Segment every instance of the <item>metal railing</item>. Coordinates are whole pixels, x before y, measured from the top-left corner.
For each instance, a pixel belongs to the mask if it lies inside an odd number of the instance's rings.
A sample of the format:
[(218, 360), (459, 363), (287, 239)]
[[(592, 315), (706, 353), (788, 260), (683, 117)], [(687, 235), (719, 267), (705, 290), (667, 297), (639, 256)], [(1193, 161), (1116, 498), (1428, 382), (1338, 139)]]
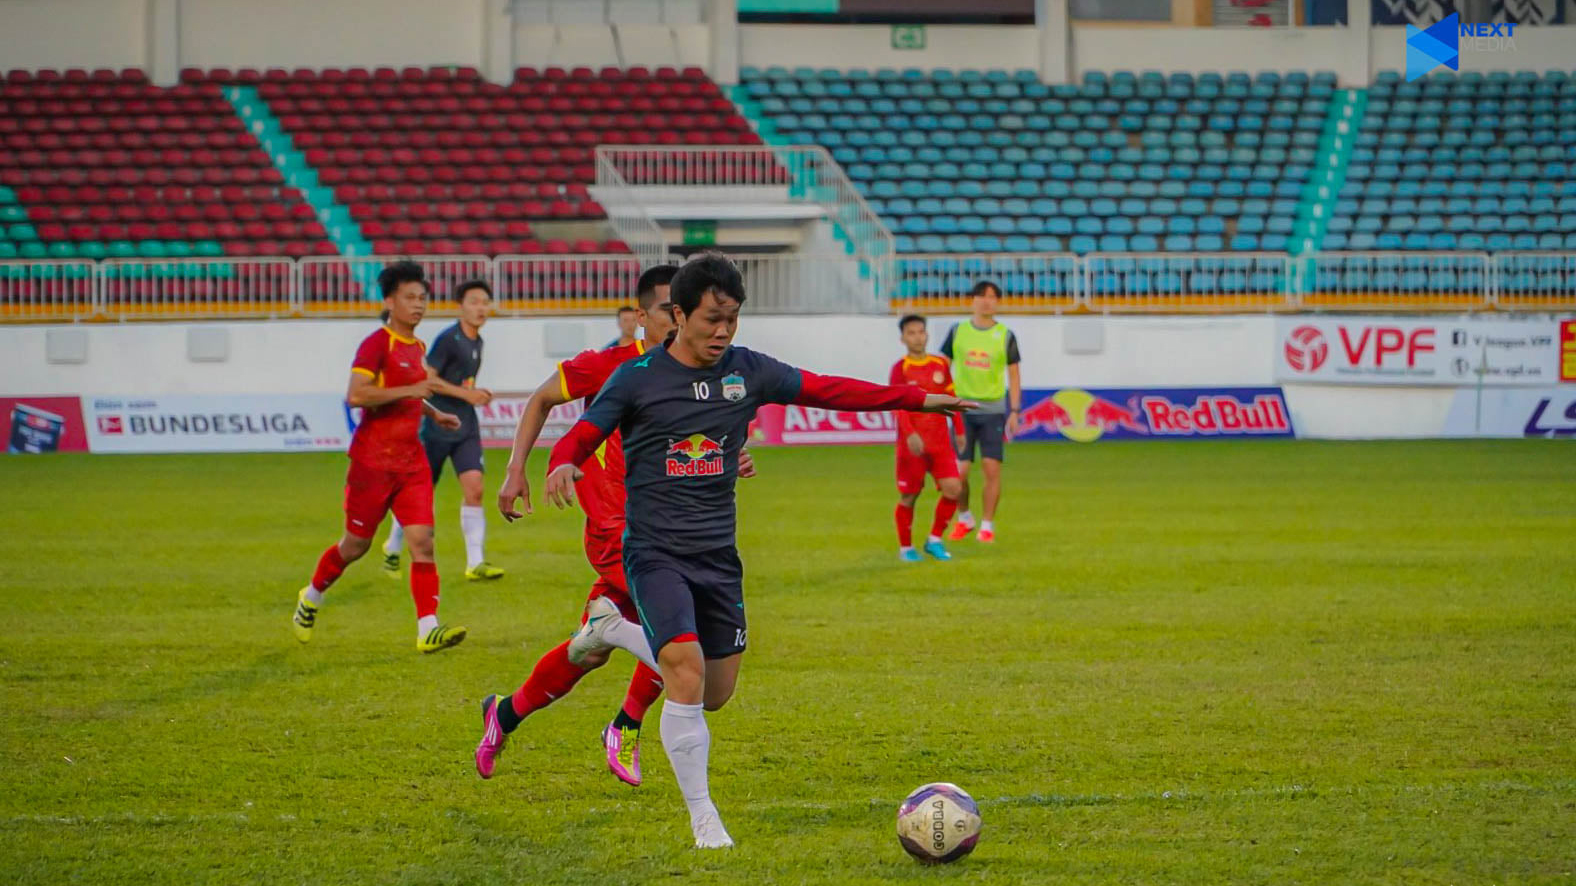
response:
[(661, 228), (649, 214), (620, 170), (599, 148), (595, 155), (596, 179), (599, 199), (614, 231), (630, 248), (634, 255), (647, 264), (660, 263), (666, 252), (666, 239)]
[(1092, 254), (1083, 259), (1085, 308), (1096, 312), (1281, 311), (1294, 309), (1289, 286), (1289, 259), (1285, 254), (1259, 253), (1204, 253), (1184, 254), (1152, 253), (1144, 254)]
[(1429, 310), (1471, 310), (1493, 306), (1493, 271), (1488, 254), (1449, 252), (1346, 252), (1317, 254), (1290, 259), (1295, 278), (1291, 284), (1301, 306), (1308, 309), (1366, 311), (1404, 309)]
[(744, 310), (758, 314), (841, 314), (884, 313), (889, 305), (876, 297), (876, 291), (869, 275), (869, 264), (855, 256), (783, 253), (762, 255), (736, 255), (732, 258), (740, 270), (747, 296)]
[[(871, 262), (859, 255), (796, 253), (734, 255), (746, 285), (751, 313), (863, 313), (968, 310), (968, 290), (982, 278), (998, 283), (1008, 312), (1171, 313), (1337, 311), (1576, 311), (1576, 253), (1354, 253), (1291, 256), (1256, 253), (1168, 254), (904, 254), (887, 262), (891, 279), (884, 289)], [(231, 258), (0, 261), (0, 322), (360, 316), (376, 311), (380, 297), (375, 278), (390, 258)], [(499, 316), (598, 312), (633, 302), (635, 282), (646, 263), (637, 255), (418, 256), (432, 283), (435, 313), (450, 311), (455, 285), (473, 277), (491, 283)]]
[(1499, 253), (1491, 257), (1491, 276), (1496, 307), (1505, 310), (1535, 310), (1572, 306), (1572, 293), (1576, 291), (1576, 253), (1528, 253)]
[(504, 314), (527, 313), (573, 313), (591, 310), (611, 310), (634, 301), (636, 283), (645, 264), (638, 256), (624, 255), (566, 256), (551, 257), (524, 255), (499, 256), (494, 263), (493, 278), (497, 310)]
[(39, 260), (26, 262), (10, 261), (0, 262), (0, 321), (74, 321), (103, 316), (102, 305), (99, 299), (100, 266), (92, 260)]
[(1004, 310), (1060, 313), (1077, 309), (1082, 304), (1083, 274), (1081, 260), (1074, 254), (1015, 254), (962, 255), (944, 254), (904, 254), (894, 259), (895, 295), (891, 303), (906, 310), (938, 312), (969, 310), (968, 292), (978, 280), (990, 279), (1002, 287)]
[[(296, 296), (297, 313), (307, 315), (357, 315), (366, 313), (369, 303), (382, 299), (377, 283), (378, 273), (391, 261), (388, 257), (309, 257), (299, 259)], [(486, 256), (413, 256), (425, 269), (433, 297), (428, 309), (450, 301), (457, 285), (467, 280), (480, 279), (494, 285), (494, 261)]]
[(154, 319), (269, 318), (301, 314), (300, 289), (297, 275), (301, 266), (286, 258), (216, 258), (212, 259), (117, 259), (104, 261), (99, 276), (99, 313), (103, 318), (117, 320)]
[(877, 213), (873, 211), (841, 167), (822, 146), (718, 146), (701, 148), (603, 145), (595, 148), (599, 186), (608, 183), (630, 187), (630, 198), (653, 203), (738, 203), (780, 201), (814, 204), (822, 209), (834, 230), (853, 255), (868, 266), (863, 273), (870, 279), (878, 297), (889, 297), (893, 290), (890, 263), (896, 252), (895, 237)]

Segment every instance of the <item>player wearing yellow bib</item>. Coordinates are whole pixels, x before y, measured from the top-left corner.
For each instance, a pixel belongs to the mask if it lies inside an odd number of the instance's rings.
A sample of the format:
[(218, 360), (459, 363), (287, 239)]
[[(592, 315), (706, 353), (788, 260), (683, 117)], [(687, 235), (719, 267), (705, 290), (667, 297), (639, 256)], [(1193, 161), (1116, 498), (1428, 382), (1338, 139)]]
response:
[(973, 298), (973, 316), (969, 322), (953, 325), (941, 347), (941, 354), (950, 360), (957, 397), (980, 403), (978, 410), (963, 415), (965, 430), (956, 440), (962, 488), (959, 498), (960, 510), (950, 538), (959, 541), (975, 529), (975, 519), (969, 509), (969, 474), (975, 448), (980, 451), (985, 482), (978, 541), (995, 541), (993, 521), (1001, 493), (1001, 469), (1006, 441), (1016, 435), (1021, 408), (1020, 356), (1016, 336), (1007, 328), (994, 318), (1001, 293), (996, 283), (981, 280), (969, 291)]

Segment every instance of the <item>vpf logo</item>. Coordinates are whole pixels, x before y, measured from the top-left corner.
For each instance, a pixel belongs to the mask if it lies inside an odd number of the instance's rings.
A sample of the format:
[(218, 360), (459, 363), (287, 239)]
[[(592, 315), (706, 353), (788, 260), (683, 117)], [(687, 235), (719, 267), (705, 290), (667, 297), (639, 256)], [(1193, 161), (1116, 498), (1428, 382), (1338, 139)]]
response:
[(1296, 328), (1289, 334), (1284, 344), (1284, 353), (1287, 364), (1293, 369), (1300, 372), (1315, 372), (1324, 364), (1330, 350), (1323, 334), (1317, 327), (1305, 325)]
[(716, 441), (702, 434), (694, 434), (669, 443), (665, 465), (665, 474), (670, 477), (704, 477), (721, 475), (724, 471), (724, 445), (726, 437)]

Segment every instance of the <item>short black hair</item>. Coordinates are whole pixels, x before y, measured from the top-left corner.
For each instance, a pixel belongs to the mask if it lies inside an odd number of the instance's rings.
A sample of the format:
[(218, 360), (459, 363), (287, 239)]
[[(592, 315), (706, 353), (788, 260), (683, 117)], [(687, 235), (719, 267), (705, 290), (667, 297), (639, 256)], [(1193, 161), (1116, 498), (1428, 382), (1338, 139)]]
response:
[(993, 290), (995, 297), (1000, 298), (1002, 294), (1000, 286), (993, 281), (986, 279), (982, 279), (975, 283), (968, 295), (977, 297), (986, 294), (986, 290)]
[(493, 292), (489, 283), (481, 278), (472, 278), (464, 281), (457, 285), (454, 291), (454, 299), (456, 303), (462, 303), (466, 295), (470, 290), (479, 289), (486, 293), (490, 300), (493, 296)]
[(655, 302), (656, 296), (656, 287), (663, 285), (671, 285), (673, 279), (679, 269), (677, 265), (671, 264), (660, 264), (646, 269), (639, 277), (636, 287), (636, 297), (641, 309), (649, 311)]
[(431, 291), (423, 268), (416, 262), (409, 260), (400, 260), (385, 266), (378, 276), (378, 284), (385, 299), (391, 298), (403, 284), (410, 282), (420, 282)]
[(670, 296), (676, 309), (681, 310), (687, 315), (696, 310), (701, 303), (706, 292), (713, 291), (730, 298), (742, 304), (745, 300), (744, 286), (741, 274), (733, 262), (719, 252), (705, 251), (695, 255), (677, 270), (671, 281)]
[(923, 315), (911, 313), (903, 316), (899, 321), (897, 327), (903, 332), (910, 323), (917, 322), (923, 325), (927, 323), (926, 319)]
[(636, 308), (628, 305), (625, 305), (618, 308), (615, 315), (622, 317), (623, 315), (636, 312)]

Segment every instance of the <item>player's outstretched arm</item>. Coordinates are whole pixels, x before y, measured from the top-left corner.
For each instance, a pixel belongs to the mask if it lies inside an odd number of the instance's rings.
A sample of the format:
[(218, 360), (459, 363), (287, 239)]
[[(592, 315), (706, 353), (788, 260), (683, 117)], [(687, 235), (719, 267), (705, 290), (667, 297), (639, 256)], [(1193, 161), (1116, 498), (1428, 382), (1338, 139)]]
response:
[[(533, 392), (518, 422), (502, 486), (498, 495), (498, 507), (503, 517), (509, 522), (532, 513), (529, 483), (526, 474), (527, 460), (541, 433), (551, 409), (569, 400), (562, 395), (559, 372), (557, 370)], [(523, 502), (523, 512), (516, 509), (516, 501)]]
[(949, 395), (927, 394), (920, 388), (910, 385), (878, 385), (856, 379), (837, 376), (825, 376), (800, 369), (801, 385), (799, 393), (793, 400), (794, 404), (831, 409), (855, 411), (909, 410), (913, 411), (944, 412), (977, 408), (977, 405)]
[(375, 383), (374, 376), (364, 370), (356, 369), (351, 372), (346, 398), (348, 406), (364, 408), (381, 406), (404, 399), (419, 399), (424, 400), (432, 394), (431, 380), (427, 379), (410, 385), (394, 387), (383, 387)]

